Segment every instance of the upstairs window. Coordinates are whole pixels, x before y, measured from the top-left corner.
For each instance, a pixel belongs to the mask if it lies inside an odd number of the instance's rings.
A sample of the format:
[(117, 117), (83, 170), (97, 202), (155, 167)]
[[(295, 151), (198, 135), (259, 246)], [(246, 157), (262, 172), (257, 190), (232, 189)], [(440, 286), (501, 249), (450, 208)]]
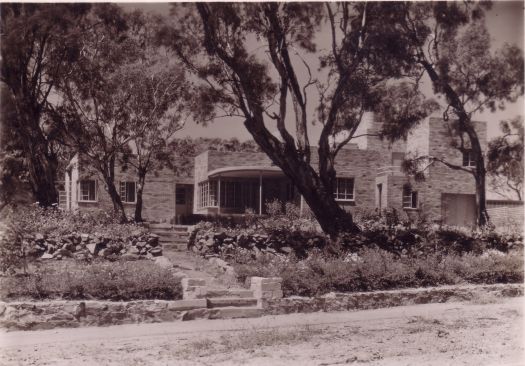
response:
[(126, 181), (124, 182), (120, 182), (120, 195), (122, 202), (127, 203), (135, 203), (136, 201), (136, 183), (131, 181)]
[(341, 201), (354, 201), (354, 178), (336, 178), (336, 185), (334, 188), (334, 196), (336, 200)]
[(463, 161), (462, 165), (465, 167), (475, 167), (476, 165), (473, 152), (470, 150), (463, 152)]
[(97, 185), (96, 180), (83, 180), (79, 182), (79, 201), (86, 202), (96, 202), (97, 200)]
[(413, 190), (410, 186), (405, 186), (403, 189), (403, 208), (413, 209), (417, 209), (418, 207), (418, 192)]

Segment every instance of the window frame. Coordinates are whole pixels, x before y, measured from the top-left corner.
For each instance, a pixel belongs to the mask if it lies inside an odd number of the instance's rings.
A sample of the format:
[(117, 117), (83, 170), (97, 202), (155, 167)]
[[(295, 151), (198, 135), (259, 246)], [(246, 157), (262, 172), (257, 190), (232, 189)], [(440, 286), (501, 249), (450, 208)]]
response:
[[(95, 179), (84, 179), (78, 181), (77, 192), (78, 192), (77, 201), (79, 202), (90, 203), (94, 203), (98, 202), (98, 181)], [(94, 200), (85, 199), (83, 198), (84, 196), (82, 190), (82, 183), (84, 183), (85, 182), (94, 182)], [(89, 197), (89, 191), (87, 196)]]
[[(119, 184), (119, 194), (121, 198), (122, 203), (129, 204), (136, 204), (137, 200), (137, 185), (136, 181), (120, 181)], [(128, 189), (127, 184), (132, 183), (133, 183), (135, 188), (134, 197), (134, 201), (127, 201), (127, 193)], [(123, 186), (125, 191), (123, 195)]]
[[(419, 207), (419, 195), (417, 190), (413, 190), (412, 187), (403, 187), (402, 196), (402, 208), (404, 209), (413, 210), (417, 210)], [(406, 202), (409, 202), (409, 206), (406, 206)], [(414, 197), (415, 199), (415, 206), (414, 203)]]
[[(336, 180), (334, 190), (334, 197), (335, 201), (340, 202), (355, 202), (355, 178), (353, 177), (336, 177)], [(350, 181), (352, 182), (352, 191), (350, 194), (347, 189), (349, 180)], [(340, 191), (340, 182), (341, 182), (344, 181), (344, 192)], [(340, 198), (340, 196), (342, 196), (345, 198)], [(352, 196), (349, 199), (348, 196)]]
[(462, 166), (464, 167), (475, 168), (476, 166), (476, 162), (474, 158), (473, 160), (473, 155), (472, 150), (466, 150), (462, 152)]
[(217, 181), (213, 180), (207, 180), (198, 183), (198, 208), (200, 209), (204, 208), (217, 207)]

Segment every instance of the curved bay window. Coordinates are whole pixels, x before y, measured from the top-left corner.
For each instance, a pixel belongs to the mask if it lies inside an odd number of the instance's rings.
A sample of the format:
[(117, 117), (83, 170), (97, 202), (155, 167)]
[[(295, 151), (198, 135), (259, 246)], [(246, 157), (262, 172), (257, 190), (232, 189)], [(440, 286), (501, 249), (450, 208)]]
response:
[(217, 207), (217, 181), (205, 181), (198, 184), (198, 208), (211, 207)]

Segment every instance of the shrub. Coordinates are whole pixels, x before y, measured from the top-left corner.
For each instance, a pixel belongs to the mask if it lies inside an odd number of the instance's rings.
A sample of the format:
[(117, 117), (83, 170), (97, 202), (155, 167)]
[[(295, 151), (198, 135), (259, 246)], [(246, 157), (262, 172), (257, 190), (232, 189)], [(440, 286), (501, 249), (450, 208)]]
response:
[(272, 255), (263, 255), (254, 260), (246, 259), (233, 264), (240, 281), (252, 276), (272, 277), (279, 276), (283, 278), (283, 290), (286, 295), (314, 296), (334, 291), (345, 292), (383, 290), (463, 283), (518, 283), (523, 281), (523, 259), (521, 253), (505, 254), (495, 251), (486, 253), (482, 255), (466, 254), (462, 256), (455, 254), (444, 255), (436, 253), (421, 257), (413, 256), (400, 257), (388, 251), (378, 248), (364, 248), (356, 254), (349, 253), (345, 256), (327, 257), (319, 251), (312, 253), (305, 261), (290, 257), (286, 258)]
[(46, 299), (83, 299), (116, 300), (159, 299), (172, 300), (182, 298), (182, 291), (179, 278), (175, 277), (169, 269), (164, 269), (152, 262), (148, 261), (123, 262), (110, 263), (104, 262), (96, 262), (92, 264), (87, 264), (56, 262), (51, 266), (43, 266), (37, 269), (34, 273), (27, 276), (5, 277), (1, 279), (0, 293), (3, 300), (27, 298), (39, 300)]

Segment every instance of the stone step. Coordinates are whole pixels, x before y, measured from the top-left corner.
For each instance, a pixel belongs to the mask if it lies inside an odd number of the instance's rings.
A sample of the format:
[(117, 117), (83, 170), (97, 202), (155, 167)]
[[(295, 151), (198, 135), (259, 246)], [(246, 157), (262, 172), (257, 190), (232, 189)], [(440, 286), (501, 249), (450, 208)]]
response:
[(187, 244), (188, 242), (188, 240), (187, 239), (175, 238), (159, 238), (159, 242), (164, 243), (172, 243)]
[(185, 235), (189, 235), (191, 234), (187, 231), (181, 230), (174, 230), (170, 228), (166, 228), (168, 229), (157, 229), (149, 230), (152, 232), (156, 234), (170, 234)]
[(231, 297), (219, 298), (209, 298), (207, 292), (207, 307), (210, 308), (238, 307), (242, 307), (257, 306), (257, 298), (235, 298)]
[(206, 297), (211, 298), (228, 298), (226, 297), (233, 298), (253, 298), (254, 295), (252, 290), (242, 289), (208, 289), (206, 295)]
[(172, 236), (183, 237), (189, 237), (189, 233), (185, 232), (180, 232), (169, 231), (165, 232), (154, 232), (156, 235), (161, 236), (167, 236), (174, 237)]
[(209, 314), (209, 319), (222, 319), (245, 318), (250, 318), (259, 317), (263, 315), (264, 309), (253, 307), (226, 307), (222, 308), (210, 309), (212, 310)]
[(187, 245), (188, 244), (163, 244), (163, 250), (182, 251), (186, 251), (188, 250)]

